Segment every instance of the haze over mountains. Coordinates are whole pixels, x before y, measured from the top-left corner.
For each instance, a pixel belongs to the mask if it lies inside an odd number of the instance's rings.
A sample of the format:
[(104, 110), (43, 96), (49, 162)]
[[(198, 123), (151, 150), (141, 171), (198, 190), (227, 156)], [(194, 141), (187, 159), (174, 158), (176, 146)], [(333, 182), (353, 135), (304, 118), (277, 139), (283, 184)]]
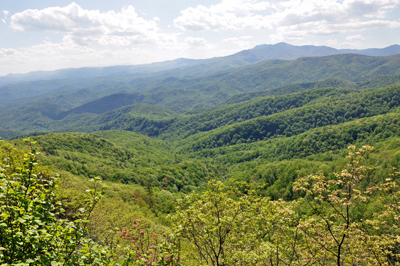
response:
[[(323, 56), (339, 54), (353, 53), (374, 56), (388, 56), (400, 53), (400, 45), (392, 45), (383, 49), (375, 48), (358, 50), (356, 49), (337, 49), (325, 46), (314, 46), (312, 45), (298, 46), (291, 45), (283, 42), (272, 45), (260, 45), (248, 50), (244, 50), (230, 56), (199, 60), (181, 58), (174, 60), (143, 65), (121, 66), (99, 67), (68, 69), (63, 69), (52, 71), (37, 71), (24, 74), (11, 74), (0, 77), (0, 85), (42, 80), (67, 79), (83, 79), (102, 76), (140, 73), (145, 76), (151, 73), (173, 70), (181, 70), (176, 73), (181, 76), (191, 74), (197, 76), (211, 73), (207, 71), (217, 71), (237, 67), (244, 66), (265, 60), (274, 59), (293, 60), (301, 57), (318, 56)], [(203, 65), (200, 69), (189, 70), (186, 68), (197, 65)], [(192, 70), (202, 70), (203, 72), (196, 73)], [(212, 69), (206, 70), (207, 66)], [(185, 67), (185, 72), (181, 69)]]
[[(400, 45), (394, 45), (381, 49), (351, 50), (339, 50), (323, 46), (295, 46), (284, 43), (273, 45), (263, 45), (228, 56), (202, 60), (180, 59), (146, 65), (96, 68), (67, 69), (48, 72), (36, 72), (0, 77), (0, 126), (3, 138), (36, 131), (93, 131), (105, 127), (114, 121), (126, 120), (128, 115), (133, 120), (140, 118), (151, 124), (156, 119), (168, 124), (165, 119), (175, 120), (181, 116), (190, 117), (206, 108), (217, 108), (263, 96), (289, 94), (311, 89), (327, 87), (361, 89), (378, 88), (400, 82)], [(142, 130), (138, 130), (135, 125), (135, 131), (158, 135), (144, 126)], [(115, 130), (119, 126), (110, 126)]]
[[(305, 0), (131, 1), (127, 0), (99, 1), (0, 1), (0, 153), (0, 265), (28, 265), (223, 266), (275, 266), (279, 265), (338, 266), (400, 265), (400, 0)], [(264, 44), (272, 41), (288, 41), (292, 43)]]
[[(356, 210), (359, 221), (375, 218), (378, 210), (386, 213), (386, 207), (377, 205), (382, 191), (369, 189), (389, 180), (399, 181), (393, 172), (400, 168), (400, 53), (393, 54), (399, 46), (365, 51), (380, 55), (374, 56), (354, 53), (322, 54), (339, 52), (326, 47), (295, 47), (284, 44), (261, 46), (226, 57), (195, 61), (184, 59), (145, 66), (121, 67), (56, 71), (51, 73), (41, 73), (42, 77), (70, 77), (63, 79), (38, 80), (0, 86), (0, 137), (10, 140), (1, 143), (0, 148), (5, 162), (15, 163), (3, 167), (2, 173), (14, 168), (18, 171), (31, 146), (21, 139), (30, 138), (39, 152), (39, 162), (60, 175), (61, 199), (68, 213), (80, 207), (84, 191), (90, 188), (88, 178), (99, 177), (111, 185), (106, 191), (105, 203), (93, 212), (93, 236), (100, 236), (114, 227), (116, 221), (126, 214), (134, 215), (128, 221), (142, 217), (152, 223), (170, 227), (171, 223), (167, 215), (176, 212), (176, 199), (187, 199), (186, 195), (204, 195), (211, 180), (238, 187), (233, 195), (237, 200), (237, 191), (253, 188), (258, 197), (289, 206), (303, 195), (294, 189), (296, 182), (311, 179), (310, 175), (327, 182), (338, 179), (353, 162), (346, 159), (349, 145), (360, 147), (367, 145), (375, 147), (362, 161), (368, 171), (365, 175), (351, 174), (351, 180), (360, 178), (355, 188), (372, 197)], [(315, 220), (315, 209), (305, 210), (300, 200), (301, 211), (292, 212)], [(293, 220), (289, 240), (298, 229), (297, 221)], [(349, 188), (350, 181), (333, 183), (335, 194), (340, 183)], [(392, 225), (385, 220), (384, 225), (392, 236)], [(332, 210), (327, 203), (327, 217), (332, 217)], [(21, 161), (15, 161), (13, 155), (21, 153)], [(294, 59), (267, 59), (274, 56)], [(181, 265), (199, 265), (197, 261)], [(286, 211), (276, 215), (286, 217)], [(124, 222), (120, 228), (132, 225)], [(363, 238), (360, 246), (366, 246)], [(17, 153), (16, 148), (25, 149)], [(372, 235), (377, 237), (375, 228)], [(328, 265), (336, 265), (336, 260)]]

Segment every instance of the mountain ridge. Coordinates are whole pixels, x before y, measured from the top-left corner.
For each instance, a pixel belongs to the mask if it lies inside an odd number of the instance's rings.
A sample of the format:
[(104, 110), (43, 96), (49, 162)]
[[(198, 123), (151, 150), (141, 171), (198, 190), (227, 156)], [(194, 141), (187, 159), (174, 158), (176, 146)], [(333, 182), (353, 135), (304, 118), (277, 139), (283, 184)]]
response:
[[(400, 45), (395, 44), (382, 48), (356, 49), (337, 49), (326, 46), (305, 45), (299, 46), (281, 42), (274, 44), (266, 44), (258, 45), (250, 49), (243, 50), (227, 56), (204, 59), (195, 59), (181, 58), (148, 64), (130, 65), (120, 65), (101, 67), (86, 67), (61, 69), (50, 71), (35, 71), (22, 74), (9, 74), (4, 76), (0, 76), (0, 86), (4, 85), (30, 81), (45, 80), (80, 78), (94, 77), (115, 74), (130, 73), (157, 72), (195, 65), (204, 64), (213, 64), (225, 61), (235, 62), (237, 67), (255, 63), (265, 60), (276, 59), (293, 60), (301, 57), (314, 56), (324, 56), (338, 54), (354, 53), (375, 56), (388, 56), (400, 53)], [(224, 70), (223, 66), (218, 70)]]

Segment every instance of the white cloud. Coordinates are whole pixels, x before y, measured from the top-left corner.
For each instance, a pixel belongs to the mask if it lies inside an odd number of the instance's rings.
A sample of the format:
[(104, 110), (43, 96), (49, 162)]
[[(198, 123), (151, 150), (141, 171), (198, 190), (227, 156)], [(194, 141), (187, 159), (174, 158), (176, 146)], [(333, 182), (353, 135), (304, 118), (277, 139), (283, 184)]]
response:
[(356, 35), (347, 36), (345, 39), (347, 41), (340, 43), (339, 47), (342, 48), (353, 48), (361, 46), (361, 45), (365, 42), (363, 41), (367, 39), (360, 34)]
[(181, 16), (175, 19), (174, 22), (175, 26), (184, 30), (190, 30), (194, 31), (205, 30), (238, 30), (247, 28), (250, 29), (262, 27), (263, 28), (269, 28), (267, 21), (261, 16), (253, 14), (252, 12), (265, 10), (272, 5), (268, 2), (257, 2), (254, 0), (224, 0), (219, 4), (208, 7), (199, 4), (196, 8), (190, 7), (182, 11), (181, 12)]
[(277, 27), (277, 33), (270, 36), (273, 40), (277, 42), (285, 40), (293, 40), (302, 39), (310, 35), (326, 35), (344, 33), (357, 31), (361, 31), (369, 29), (382, 28), (400, 28), (400, 22), (395, 21), (377, 20), (370, 20), (368, 21), (349, 21), (341, 23), (329, 23), (325, 21), (316, 21), (293, 25), (289, 26), (285, 26)]
[[(145, 10), (127, 6), (121, 10), (104, 12), (97, 10), (87, 10), (75, 3), (62, 7), (50, 7), (39, 10), (29, 9), (13, 15), (6, 11), (0, 12), (0, 20), (9, 24), (14, 30), (26, 32), (55, 32), (64, 39), (61, 43), (53, 43), (49, 39), (38, 45), (13, 49), (0, 49), (0, 74), (41, 69), (48, 70), (60, 68), (86, 66), (100, 66), (118, 64), (138, 64), (171, 59), (179, 57), (202, 58), (232, 54), (241, 50), (251, 48), (258, 44), (285, 41), (294, 44), (306, 44), (318, 42), (338, 48), (364, 46), (367, 35), (361, 31), (368, 29), (385, 28), (400, 28), (400, 21), (393, 10), (400, 5), (400, 0), (215, 0), (212, 5), (198, 5), (182, 10), (180, 16), (171, 23), (163, 19), (165, 31), (160, 30), (160, 18), (151, 11), (152, 16), (143, 16)], [(204, 32), (194, 35), (191, 31), (202, 31), (238, 31), (226, 33)], [(174, 26), (183, 30), (179, 34)], [(367, 39), (373, 41), (372, 36)]]
[(192, 37), (188, 37), (185, 39), (185, 43), (190, 45), (193, 46), (205, 46), (207, 45), (207, 41), (203, 38)]
[(0, 75), (4, 75), (10, 73), (22, 73), (37, 70), (52, 70), (64, 68), (79, 67), (92, 67), (129, 64), (130, 65), (151, 63), (157, 61), (171, 60), (177, 57), (176, 54), (170, 52), (162, 47), (157, 46), (157, 50), (145, 47), (133, 46), (122, 47), (119, 49), (112, 49), (112, 47), (105, 47), (104, 49), (94, 48), (79, 45), (66, 37), (62, 43), (54, 43), (49, 41), (45, 41), (40, 44), (18, 49), (0, 49)]
[(296, 25), (311, 22), (322, 22), (339, 24), (358, 20), (362, 18), (380, 18), (389, 10), (399, 5), (400, 0), (330, 0), (288, 0), (290, 1), (281, 2), (279, 10), (271, 16), (276, 18), (278, 25), (283, 26)]
[(0, 58), (3, 57), (14, 55), (17, 55), (18, 54), (17, 50), (13, 49), (6, 49), (2, 48), (4, 49), (0, 49)]
[(197, 37), (188, 37), (186, 38), (185, 39), (185, 49), (191, 50), (196, 49), (194, 50), (205, 49), (210, 49), (213, 47), (206, 39)]
[(336, 47), (338, 44), (338, 40), (336, 39), (328, 39), (326, 42), (326, 44), (332, 47)]
[(361, 34), (358, 35), (348, 36), (347, 35), (346, 40), (351, 41), (366, 40), (365, 36), (364, 38)]
[[(16, 30), (23, 31), (46, 31), (62, 33), (66, 34), (65, 38), (80, 45), (87, 45), (94, 41), (104, 45), (110, 44), (117, 45), (127, 45), (141, 43), (157, 42), (160, 38), (164, 39), (168, 37), (161, 33), (155, 21), (157, 20), (147, 20), (139, 16), (133, 6), (127, 6), (123, 8), (121, 12), (110, 11), (103, 13), (97, 10), (85, 10), (75, 3), (72, 3), (65, 7), (51, 7), (40, 10), (29, 9), (11, 16), (11, 27)], [(169, 38), (175, 38), (172, 34)]]
[(353, 48), (359, 44), (358, 42), (343, 42), (339, 44), (339, 48), (342, 49), (348, 49)]
[(254, 37), (250, 36), (243, 36), (241, 37), (235, 37), (223, 39), (222, 42), (229, 42), (227, 43), (239, 42), (245, 40), (251, 39)]
[(223, 39), (222, 42), (228, 44), (232, 44), (241, 49), (246, 49), (253, 48), (256, 44), (257, 46), (257, 42), (251, 41), (253, 38), (253, 36), (242, 36), (240, 37), (235, 37)]
[(9, 11), (5, 10), (2, 11), (4, 15), (4, 17), (5, 18), (1, 19), (3, 23), (8, 23), (6, 21), (9, 14)]
[(387, 20), (385, 18), (386, 13), (400, 4), (400, 0), (287, 0), (283, 1), (229, 0), (223, 0), (218, 4), (207, 7), (200, 5), (182, 10), (180, 16), (174, 20), (175, 26), (183, 30), (195, 31), (206, 30), (213, 30), (217, 31), (226, 30), (262, 29), (276, 29), (276, 33), (270, 37), (278, 41), (282, 39), (291, 40), (301, 39), (307, 36), (312, 35), (331, 34), (386, 27), (393, 28), (400, 27), (400, 22)]

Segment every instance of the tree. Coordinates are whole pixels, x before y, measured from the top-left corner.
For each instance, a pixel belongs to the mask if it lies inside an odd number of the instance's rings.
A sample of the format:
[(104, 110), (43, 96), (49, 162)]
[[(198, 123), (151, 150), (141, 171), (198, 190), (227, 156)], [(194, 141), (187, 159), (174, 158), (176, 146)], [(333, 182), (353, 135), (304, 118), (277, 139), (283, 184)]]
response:
[(86, 202), (86, 209), (81, 208), (74, 221), (70, 221), (61, 218), (64, 211), (61, 205), (56, 199), (56, 178), (40, 170), (44, 170), (38, 163), (36, 157), (38, 153), (32, 146), (33, 142), (31, 142), (31, 151), (25, 154), (8, 144), (0, 144), (0, 156), (2, 163), (0, 167), (0, 264), (37, 265), (70, 265), (93, 264), (107, 264), (111, 256), (106, 249), (88, 237), (86, 228), (90, 215), (96, 204), (101, 198), (104, 192), (99, 187), (100, 180), (96, 179), (94, 188), (88, 191), (90, 196)]
[(395, 178), (400, 176), (400, 172), (396, 171), (397, 169), (393, 167), (393, 172), (390, 177), (386, 178), (385, 182), (382, 183), (370, 188), (371, 191), (377, 191), (377, 202), (384, 204), (383, 211), (375, 213), (373, 219), (366, 220), (367, 224), (371, 226), (370, 230), (370, 234), (374, 236), (374, 241), (382, 247), (390, 265), (397, 265), (400, 261), (400, 191), (398, 183)]
[(322, 175), (311, 175), (306, 178), (300, 178), (293, 186), (293, 190), (305, 193), (305, 200), (312, 211), (313, 215), (302, 220), (298, 226), (304, 233), (306, 237), (313, 241), (315, 246), (319, 247), (321, 251), (315, 260), (323, 265), (386, 265), (385, 254), (373, 236), (369, 235), (363, 226), (365, 225), (364, 221), (358, 220), (354, 212), (357, 207), (367, 202), (372, 192), (368, 189), (364, 190), (360, 189), (361, 180), (362, 182), (366, 168), (361, 163), (366, 153), (371, 151), (372, 147), (368, 146), (364, 146), (356, 152), (355, 146), (349, 146), (350, 151), (347, 157), (349, 159), (348, 168), (343, 170), (340, 174), (335, 174), (336, 179), (330, 179)]
[(150, 266), (154, 265), (171, 266), (179, 266), (180, 256), (180, 234), (179, 230), (173, 233), (166, 234), (160, 227), (158, 230), (151, 230), (143, 225), (141, 219), (134, 219), (131, 228), (125, 228), (121, 231), (117, 231), (117, 233), (124, 241), (123, 246), (124, 246), (122, 254), (124, 265), (131, 265)]
[(207, 191), (201, 194), (193, 193), (178, 201), (176, 213), (170, 217), (174, 222), (174, 226), (179, 226), (182, 231), (182, 237), (187, 240), (196, 252), (197, 262), (217, 266), (228, 265), (295, 265), (306, 265), (311, 260), (300, 258), (301, 248), (299, 244), (300, 232), (295, 225), (296, 220), (292, 205), (281, 201), (271, 201), (267, 198), (258, 197), (245, 182), (237, 182), (232, 186), (227, 186), (220, 182), (209, 182)]

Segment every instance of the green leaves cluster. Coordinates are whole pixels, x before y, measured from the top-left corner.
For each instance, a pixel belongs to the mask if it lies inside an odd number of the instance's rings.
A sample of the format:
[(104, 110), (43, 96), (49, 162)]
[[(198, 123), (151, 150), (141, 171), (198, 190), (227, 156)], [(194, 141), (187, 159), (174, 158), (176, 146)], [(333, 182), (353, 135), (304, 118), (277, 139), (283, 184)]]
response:
[(259, 197), (245, 182), (240, 182), (227, 186), (220, 182), (209, 182), (208, 190), (200, 195), (193, 193), (180, 200), (175, 214), (170, 217), (174, 222), (174, 226), (182, 228), (182, 236), (187, 239), (194, 250), (195, 259), (202, 264), (213, 265), (263, 265), (270, 261), (276, 266), (282, 261), (289, 263), (299, 256), (296, 250), (292, 250), (290, 246), (298, 241), (296, 229), (289, 226), (295, 222), (295, 212), (284, 201), (271, 201), (267, 198)]
[[(336, 92), (344, 91), (334, 95), (335, 89), (330, 95), (321, 93), (330, 91), (326, 89), (322, 89), (310, 91), (292, 95), (278, 96), (281, 98), (288, 98), (293, 97), (294, 104), (293, 109), (287, 110), (277, 110), (264, 116), (262, 113), (244, 121), (236, 121), (230, 125), (225, 124), (210, 132), (204, 133), (197, 133), (187, 138), (184, 142), (190, 151), (196, 151), (243, 143), (249, 143), (273, 138), (294, 136), (315, 128), (331, 125), (335, 125), (361, 118), (374, 116), (390, 112), (394, 112), (400, 104), (400, 98), (399, 96), (400, 86), (396, 85), (371, 91), (357, 91), (345, 94), (346, 90), (337, 90)], [(304, 100), (307, 104), (296, 108), (295, 97), (300, 101)], [(323, 95), (307, 103), (307, 98), (314, 96), (319, 92)], [(249, 105), (257, 103), (261, 103), (260, 99), (255, 99), (245, 103)], [(355, 142), (356, 136), (351, 136)], [(276, 110), (279, 105), (272, 107)], [(268, 109), (268, 104), (264, 109)], [(207, 123), (212, 123), (212, 119)]]
[(87, 237), (86, 227), (91, 212), (104, 193), (95, 184), (95, 188), (89, 191), (89, 197), (87, 201), (87, 208), (81, 208), (74, 221), (69, 221), (61, 218), (64, 211), (61, 205), (56, 199), (56, 177), (51, 176), (44, 172), (36, 170), (37, 161), (36, 157), (38, 153), (32, 146), (30, 152), (23, 154), (23, 161), (19, 160), (22, 153), (9, 145), (3, 144), (0, 148), (2, 162), (0, 166), (0, 265), (84, 265), (103, 262), (107, 261), (106, 251), (99, 245)]
[[(237, 182), (226, 185), (220, 182), (210, 182), (208, 190), (200, 194), (193, 193), (178, 201), (176, 213), (171, 216), (175, 226), (182, 228), (182, 236), (191, 246), (196, 260), (208, 265), (333, 265), (341, 266), (348, 265), (397, 265), (400, 259), (399, 223), (400, 201), (398, 184), (389, 178), (383, 183), (374, 187), (365, 187), (362, 182), (368, 169), (364, 166), (363, 160), (373, 148), (367, 145), (357, 151), (354, 146), (350, 146), (347, 167), (340, 173), (333, 175), (311, 175), (305, 178), (299, 178), (293, 185), (293, 190), (298, 192), (301, 197), (297, 200), (286, 203), (282, 200), (272, 201), (265, 197), (261, 197), (244, 182)], [(364, 208), (370, 201), (381, 200), (385, 208), (378, 208), (374, 217), (364, 218), (357, 209)]]
[(364, 227), (364, 222), (357, 217), (355, 213), (355, 208), (367, 202), (370, 198), (371, 190), (364, 190), (360, 189), (360, 185), (365, 176), (366, 169), (361, 161), (366, 154), (373, 149), (369, 146), (364, 146), (360, 149), (356, 151), (355, 146), (349, 146), (350, 151), (348, 157), (349, 162), (347, 167), (333, 179), (326, 178), (324, 175), (312, 175), (307, 178), (301, 178), (294, 183), (293, 190), (305, 193), (304, 197), (314, 214), (300, 223), (299, 227), (304, 233), (306, 238), (310, 238), (324, 251), (315, 258), (319, 261), (337, 261), (337, 265), (352, 265), (356, 264), (369, 265), (381, 265), (386, 260), (384, 251), (387, 246), (383, 248), (378, 245), (374, 240), (374, 236), (369, 234)]
[(166, 234), (162, 228), (158, 228), (158, 230), (151, 230), (142, 225), (142, 221), (139, 219), (134, 219), (131, 228), (126, 228), (122, 231), (117, 231), (117, 234), (120, 235), (123, 240), (124, 248), (122, 252), (122, 256), (124, 259), (124, 265), (138, 265), (149, 266), (153, 265), (168, 266), (179, 266), (180, 258), (180, 230), (177, 230), (173, 233)]
[(176, 192), (180, 191), (189, 192), (195, 187), (212, 178), (216, 178), (225, 171), (217, 165), (205, 160), (192, 159), (170, 152), (164, 143), (133, 132), (119, 131), (100, 131), (96, 135), (80, 133), (60, 133), (34, 137), (45, 154), (41, 157), (43, 164), (52, 165), (56, 171), (64, 170), (76, 175), (92, 178), (98, 176), (105, 180), (126, 183), (134, 183), (145, 186), (148, 182), (161, 189), (165, 188), (171, 192)]
[[(141, 220), (134, 220), (136, 228), (137, 244), (133, 243), (132, 235), (124, 231), (118, 235), (113, 231), (109, 236), (105, 231), (100, 234), (92, 227), (100, 225), (96, 219), (94, 224), (89, 222), (96, 206), (105, 194), (104, 190), (107, 186), (101, 185), (101, 179), (97, 177), (90, 180), (94, 183), (86, 192), (87, 196), (84, 202), (75, 214), (66, 213), (58, 197), (56, 181), (58, 176), (49, 175), (37, 160), (38, 153), (30, 140), (26, 138), (31, 150), (25, 154), (8, 143), (0, 145), (0, 156), (2, 160), (0, 167), (0, 265), (163, 265), (179, 265), (180, 239), (179, 231), (166, 234), (167, 230), (160, 228), (155, 235), (149, 228), (140, 224)], [(142, 251), (138, 257), (138, 249)]]

